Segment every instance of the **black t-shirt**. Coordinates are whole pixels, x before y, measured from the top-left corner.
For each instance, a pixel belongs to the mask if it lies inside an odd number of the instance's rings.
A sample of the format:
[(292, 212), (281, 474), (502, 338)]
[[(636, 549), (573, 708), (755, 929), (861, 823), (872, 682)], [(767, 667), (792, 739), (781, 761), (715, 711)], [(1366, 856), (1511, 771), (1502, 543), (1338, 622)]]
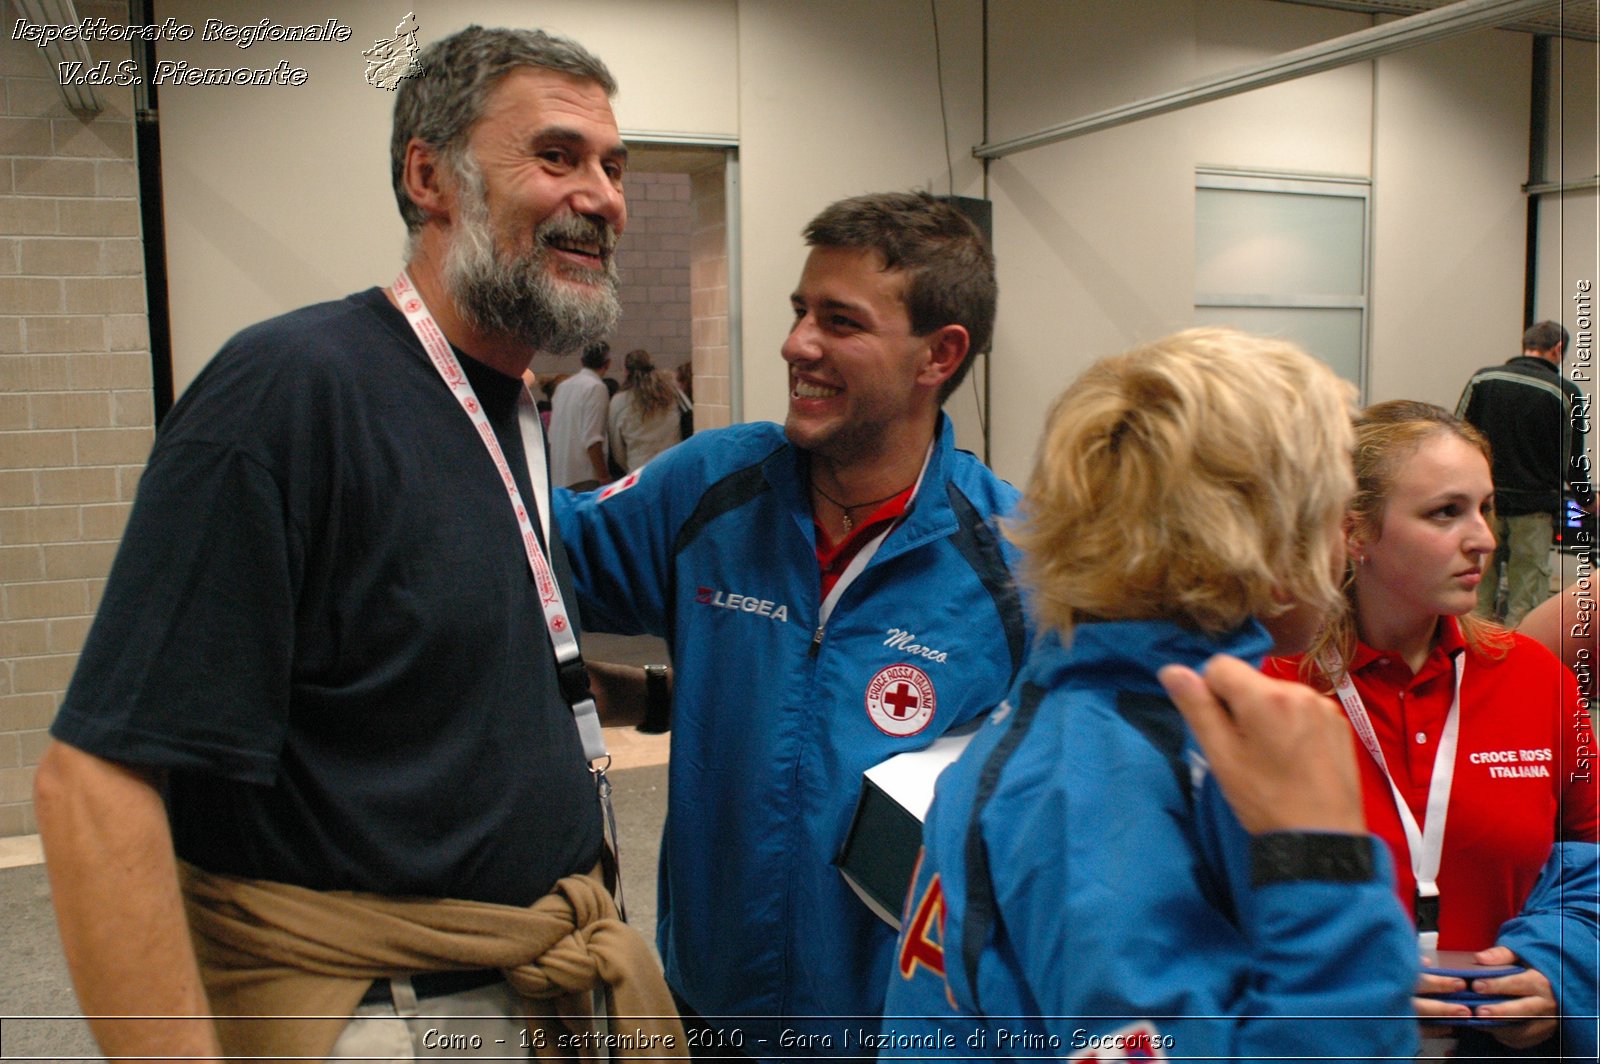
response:
[[(600, 817), (571, 714), (559, 692), (553, 654), (512, 508), (487, 450), (398, 311), (375, 289), (254, 326), (230, 341), (188, 390), (162, 427), (90, 635), (53, 732), (60, 740), (114, 761), (169, 769), (168, 805), (179, 856), (205, 869), (308, 886), (528, 904), (562, 876), (592, 867), (600, 850)], [(519, 382), (461, 356), (537, 524), (516, 415)], [(556, 541), (555, 563), (565, 600), (574, 603), (564, 549)]]

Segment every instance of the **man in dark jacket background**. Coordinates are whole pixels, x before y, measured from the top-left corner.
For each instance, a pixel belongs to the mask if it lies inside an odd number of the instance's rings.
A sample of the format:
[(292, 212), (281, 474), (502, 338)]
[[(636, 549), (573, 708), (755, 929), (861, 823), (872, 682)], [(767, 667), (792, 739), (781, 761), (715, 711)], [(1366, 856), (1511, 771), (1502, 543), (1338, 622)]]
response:
[[(1562, 376), (1560, 366), (1570, 338), (1566, 329), (1554, 321), (1543, 321), (1528, 328), (1523, 337), (1523, 354), (1504, 364), (1481, 369), (1468, 382), (1455, 411), (1485, 434), (1493, 449), (1497, 545), (1479, 586), (1480, 611), (1511, 626), (1551, 594), (1550, 554), (1554, 522), (1564, 506), (1564, 487), (1569, 486), (1580, 505), (1592, 511), (1594, 503), (1585, 438), (1589, 415), (1588, 399), (1574, 383)], [(1498, 609), (1500, 578), (1504, 574), (1506, 586), (1505, 609)]]

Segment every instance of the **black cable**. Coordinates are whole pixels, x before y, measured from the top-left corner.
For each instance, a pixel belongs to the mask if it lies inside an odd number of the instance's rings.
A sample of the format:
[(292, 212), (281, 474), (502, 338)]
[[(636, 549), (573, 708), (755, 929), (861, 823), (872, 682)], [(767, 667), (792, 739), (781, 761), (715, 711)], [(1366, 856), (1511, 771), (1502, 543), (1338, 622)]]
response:
[(954, 196), (953, 161), (951, 153), (945, 90), (942, 73), (942, 56), (936, 0), (929, 0), (934, 35), (935, 51), (936, 75), (938, 83), (938, 93), (943, 131), (944, 151), (946, 156), (949, 187), (949, 195)]

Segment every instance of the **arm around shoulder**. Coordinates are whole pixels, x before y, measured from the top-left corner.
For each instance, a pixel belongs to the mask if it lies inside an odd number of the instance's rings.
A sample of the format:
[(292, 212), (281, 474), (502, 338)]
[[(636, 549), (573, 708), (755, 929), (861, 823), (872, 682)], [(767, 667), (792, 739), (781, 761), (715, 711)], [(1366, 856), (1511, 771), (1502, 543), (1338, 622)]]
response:
[[(57, 740), (44, 752), (35, 780), (35, 804), (63, 948), (83, 1012), (107, 1057), (220, 1057), (220, 1052), (190, 940), (179, 887), (173, 844), (156, 773), (106, 760)], [(110, 1019), (117, 1016), (163, 1017), (144, 1021)], [(191, 1023), (176, 1022), (170, 1017), (196, 1017)]]

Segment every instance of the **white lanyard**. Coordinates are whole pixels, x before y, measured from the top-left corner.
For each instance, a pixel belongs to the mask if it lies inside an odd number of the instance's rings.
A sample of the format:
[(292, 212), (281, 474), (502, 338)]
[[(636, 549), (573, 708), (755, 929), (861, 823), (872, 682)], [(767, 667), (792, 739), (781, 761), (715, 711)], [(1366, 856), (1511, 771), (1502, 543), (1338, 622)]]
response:
[(1439, 895), (1437, 880), (1442, 856), (1442, 845), (1454, 772), (1460, 720), (1460, 697), (1464, 672), (1465, 650), (1458, 651), (1454, 658), (1454, 691), (1433, 764), (1425, 816), (1425, 825), (1420, 829), (1404, 795), (1400, 791), (1388, 767), (1368, 712), (1337, 652), (1331, 649), (1320, 661), (1325, 674), (1342, 676), (1334, 689), (1359, 738), (1384, 775), (1389, 784), (1406, 837), (1415, 882), (1419, 940), (1425, 953), (1431, 956), (1437, 951)]
[[(904, 512), (863, 546), (854, 556), (822, 602), (819, 614), (819, 626), (825, 626), (843, 592), (860, 574), (886, 538), (904, 519)], [(905, 504), (907, 511), (915, 499), (932, 457), (934, 442), (931, 440), (919, 475)]]
[[(563, 695), (569, 702), (582, 743), (584, 756), (601, 781), (609, 760), (595, 702), (588, 690), (586, 676), (574, 692), (567, 673), (583, 677), (582, 659), (553, 569), (529, 518), (518, 487), (492, 427), (455, 354), (410, 279), (403, 269), (392, 286), (397, 302), (440, 375), (473, 424), (495, 464), (512, 503), (558, 665)], [(549, 541), (548, 487), (542, 434), (535, 404), (525, 385), (518, 396), (518, 419), (541, 529)]]

